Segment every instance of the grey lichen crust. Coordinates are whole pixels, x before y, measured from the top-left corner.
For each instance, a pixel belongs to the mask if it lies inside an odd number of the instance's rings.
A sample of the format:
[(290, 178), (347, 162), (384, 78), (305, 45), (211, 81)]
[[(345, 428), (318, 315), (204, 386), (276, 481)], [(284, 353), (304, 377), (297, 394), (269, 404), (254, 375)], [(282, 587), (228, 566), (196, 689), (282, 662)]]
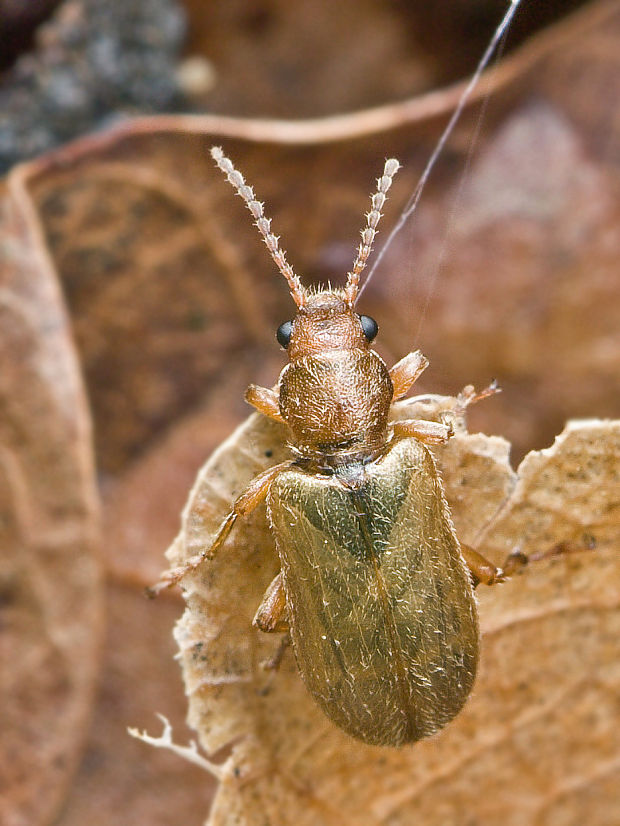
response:
[(133, 114), (169, 111), (180, 106), (182, 99), (175, 74), (176, 65), (185, 34), (185, 19), (181, 5), (173, 0), (142, 0), (138, 2), (107, 2), (100, 0), (74, 0), (61, 4), (52, 18), (38, 32), (36, 48), (18, 59), (17, 63), (4, 74), (0, 90), (0, 173), (18, 161), (33, 157), (102, 124), (104, 119)]

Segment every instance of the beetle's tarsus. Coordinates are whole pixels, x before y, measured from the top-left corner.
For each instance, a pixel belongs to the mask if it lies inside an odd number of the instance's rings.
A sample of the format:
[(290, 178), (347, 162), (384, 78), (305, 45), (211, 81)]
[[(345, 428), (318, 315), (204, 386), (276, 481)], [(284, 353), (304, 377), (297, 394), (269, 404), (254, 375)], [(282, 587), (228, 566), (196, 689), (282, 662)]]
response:
[(227, 515), (227, 516), (221, 525), (210, 547), (204, 551), (188, 560), (184, 565), (169, 569), (162, 574), (159, 581), (155, 585), (145, 588), (146, 594), (149, 598), (154, 598), (162, 591), (170, 588), (179, 583), (185, 576), (199, 567), (205, 562), (212, 559), (221, 545), (230, 533), (238, 514), (233, 511)]
[(528, 555), (519, 550), (515, 550), (510, 553), (504, 563), (504, 568), (508, 577), (520, 573), (529, 564), (572, 554), (593, 550), (596, 548), (596, 540), (591, 534), (585, 534), (580, 541), (566, 540), (561, 541), (542, 551), (535, 551)]
[(194, 558), (184, 565), (170, 569), (162, 574), (159, 581), (152, 586), (145, 587), (145, 593), (148, 598), (156, 598), (161, 591), (171, 588), (177, 584), (190, 572), (197, 569), (202, 563), (211, 558), (211, 548), (209, 552), (205, 552)]
[(506, 558), (502, 566), (505, 574), (505, 578), (510, 578), (515, 575), (521, 574), (527, 566), (530, 560), (526, 554), (519, 550), (514, 550)]
[(497, 380), (494, 379), (489, 385), (477, 393), (473, 385), (466, 385), (457, 397), (454, 412), (458, 416), (463, 416), (468, 407), (484, 399), (502, 392), (498, 384)]

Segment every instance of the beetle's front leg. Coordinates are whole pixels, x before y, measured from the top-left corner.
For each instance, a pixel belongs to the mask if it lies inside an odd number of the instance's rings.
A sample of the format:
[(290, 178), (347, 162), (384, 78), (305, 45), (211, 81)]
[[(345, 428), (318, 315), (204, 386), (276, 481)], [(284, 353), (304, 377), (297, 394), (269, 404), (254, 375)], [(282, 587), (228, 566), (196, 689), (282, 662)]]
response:
[(393, 423), (393, 430), (395, 437), (399, 438), (410, 437), (414, 437), (425, 444), (430, 445), (434, 445), (445, 444), (454, 433), (451, 425), (427, 420), (402, 420)]
[(408, 354), (394, 365), (389, 371), (393, 386), (393, 394), (392, 401), (396, 401), (404, 396), (428, 365), (428, 359), (418, 350)]
[(245, 395), (245, 401), (256, 408), (262, 414), (277, 421), (284, 423), (284, 419), (281, 415), (279, 408), (278, 394), (274, 390), (257, 385), (252, 384), (247, 389)]
[(183, 565), (164, 572), (158, 582), (146, 590), (149, 596), (156, 596), (159, 592), (176, 584), (186, 575), (200, 566), (205, 560), (212, 559), (229, 534), (238, 517), (249, 515), (266, 497), (270, 486), (275, 477), (284, 469), (290, 467), (291, 462), (284, 462), (270, 468), (257, 476), (237, 499), (234, 503), (232, 509), (220, 526), (210, 546), (197, 555), (191, 558)]

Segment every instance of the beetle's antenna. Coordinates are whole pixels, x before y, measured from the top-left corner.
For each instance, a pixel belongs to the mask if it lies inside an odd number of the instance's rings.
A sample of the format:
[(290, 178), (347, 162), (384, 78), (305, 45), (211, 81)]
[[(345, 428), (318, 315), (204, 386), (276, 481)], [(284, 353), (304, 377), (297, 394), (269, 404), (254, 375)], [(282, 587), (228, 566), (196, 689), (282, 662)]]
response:
[(300, 280), (286, 259), (285, 252), (279, 247), (279, 238), (270, 231), (271, 220), (264, 217), (264, 204), (256, 200), (252, 187), (246, 184), (242, 174), (236, 170), (231, 160), (224, 155), (221, 147), (213, 146), (211, 150), (211, 155), (219, 168), (226, 176), (229, 182), (243, 199), (254, 219), (257, 226), (272, 257), (288, 284), (292, 298), (298, 307), (302, 307), (306, 303), (307, 294)]
[(357, 255), (352, 270), (348, 272), (346, 285), (344, 291), (345, 299), (351, 308), (355, 303), (358, 295), (360, 278), (369, 258), (377, 231), (377, 225), (382, 215), (381, 210), (386, 202), (386, 195), (392, 184), (393, 178), (401, 166), (397, 159), (388, 159), (385, 163), (383, 174), (377, 181), (377, 190), (371, 198), (371, 209), (366, 215), (366, 224), (361, 233), (362, 240), (359, 245)]

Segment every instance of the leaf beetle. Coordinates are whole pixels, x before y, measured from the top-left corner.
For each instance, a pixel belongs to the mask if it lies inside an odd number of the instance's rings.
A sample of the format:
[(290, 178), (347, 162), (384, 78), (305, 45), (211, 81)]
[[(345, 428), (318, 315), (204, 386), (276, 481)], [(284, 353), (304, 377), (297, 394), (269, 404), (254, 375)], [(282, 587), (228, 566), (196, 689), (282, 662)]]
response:
[[(181, 567), (165, 572), (153, 592), (172, 585), (217, 553), (236, 521), (265, 501), (282, 568), (268, 588), (254, 618), (254, 626), (265, 632), (287, 632), (304, 684), (327, 716), (342, 730), (370, 745), (399, 746), (427, 737), (446, 725), (461, 709), (473, 687), (479, 654), (479, 629), (473, 588), (479, 582), (490, 584), (504, 580), (506, 573), (457, 539), (438, 472), (428, 446), (444, 443), (453, 434), (448, 424), (419, 420), (390, 421), (391, 404), (405, 395), (429, 363), (420, 351), (411, 352), (389, 369), (371, 346), (379, 330), (375, 320), (355, 311), (361, 275), (368, 261), (386, 197), (400, 164), (394, 159), (387, 160), (372, 200), (355, 261), (343, 288), (312, 291), (304, 287), (291, 267), (253, 191), (219, 147), (212, 148), (212, 157), (248, 207), (273, 259), (287, 281), (297, 315), (279, 327), (275, 336), (289, 357), (275, 389), (250, 385), (245, 399), (261, 413), (289, 426), (291, 459), (259, 474), (235, 501), (210, 547)], [(492, 387), (470, 401), (496, 391)]]

